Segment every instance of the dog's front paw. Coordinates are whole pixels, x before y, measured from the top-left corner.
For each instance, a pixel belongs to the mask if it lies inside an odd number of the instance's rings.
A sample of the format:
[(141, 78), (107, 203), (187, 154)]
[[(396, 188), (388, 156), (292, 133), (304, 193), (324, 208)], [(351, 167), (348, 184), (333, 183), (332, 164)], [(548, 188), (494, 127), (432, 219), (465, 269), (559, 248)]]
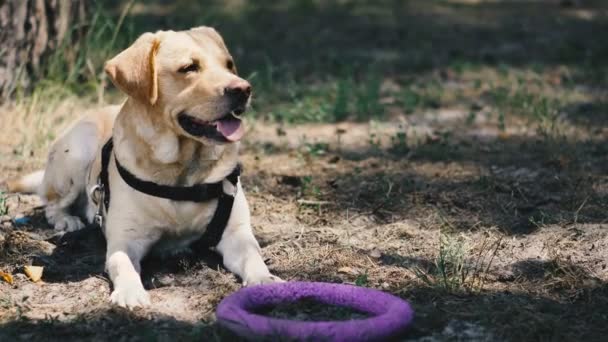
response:
[(135, 282), (116, 286), (111, 295), (111, 302), (121, 307), (126, 307), (131, 309), (137, 307), (144, 307), (150, 305), (150, 298), (148, 293), (143, 287), (140, 282)]
[(83, 229), (85, 226), (81, 220), (78, 217), (66, 215), (57, 219), (54, 225), (54, 229), (59, 232), (71, 232)]
[(285, 282), (285, 281), (280, 278), (269, 273), (268, 273), (266, 274), (265, 274), (254, 276), (249, 277), (243, 281), (243, 286), (250, 286), (280, 282), (280, 283)]

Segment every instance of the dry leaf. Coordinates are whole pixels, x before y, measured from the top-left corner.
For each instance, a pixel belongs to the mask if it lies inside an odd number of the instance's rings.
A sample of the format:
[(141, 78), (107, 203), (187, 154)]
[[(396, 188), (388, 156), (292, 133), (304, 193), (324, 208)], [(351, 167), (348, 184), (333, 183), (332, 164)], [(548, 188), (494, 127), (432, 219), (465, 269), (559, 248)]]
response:
[(34, 282), (37, 282), (41, 280), (43, 271), (43, 267), (39, 266), (25, 266), (24, 269), (25, 274)]
[(6, 282), (11, 285), (13, 284), (14, 280), (12, 275), (11, 274), (0, 271), (0, 279), (4, 280)]
[(508, 139), (511, 135), (508, 133), (504, 131), (501, 131), (498, 135), (499, 139), (504, 140)]

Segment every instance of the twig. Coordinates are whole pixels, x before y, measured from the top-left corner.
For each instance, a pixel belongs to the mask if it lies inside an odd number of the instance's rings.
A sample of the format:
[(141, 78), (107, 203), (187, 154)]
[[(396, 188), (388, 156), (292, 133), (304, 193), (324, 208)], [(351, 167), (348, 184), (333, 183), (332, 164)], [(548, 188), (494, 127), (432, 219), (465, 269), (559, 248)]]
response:
[(322, 201), (308, 200), (300, 199), (296, 201), (298, 204), (311, 205), (326, 205), (331, 203), (332, 202), (326, 201)]
[(580, 212), (586, 204), (589, 197), (587, 196), (577, 210), (575, 211), (574, 216), (574, 224), (577, 224), (578, 218), (578, 216)]

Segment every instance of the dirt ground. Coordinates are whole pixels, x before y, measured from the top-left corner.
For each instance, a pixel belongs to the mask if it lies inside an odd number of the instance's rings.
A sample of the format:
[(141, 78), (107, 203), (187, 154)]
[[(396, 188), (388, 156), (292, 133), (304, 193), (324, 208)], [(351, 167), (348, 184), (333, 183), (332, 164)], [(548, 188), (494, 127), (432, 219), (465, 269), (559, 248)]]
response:
[[(579, 167), (565, 169), (539, 155), (544, 146), (532, 136), (522, 141), (521, 136), (476, 138), (479, 127), (460, 128), (466, 118), (457, 116), (447, 125), (460, 133), (449, 142), (433, 141), (427, 148), (444, 142), (445, 160), (419, 150), (399, 159), (387, 151), (369, 151), (361, 142), (371, 128), (366, 124), (340, 124), (344, 132), (338, 145), (334, 125), (319, 124), (288, 127), (256, 123), (248, 137), (243, 157), (246, 171), (243, 180), (251, 203), (255, 230), (271, 269), (284, 279), (353, 283), (388, 291), (410, 301), (416, 310), (416, 321), (404, 340), (582, 339), (599, 340), (606, 331), (608, 239), (606, 217), (607, 166), (601, 144), (580, 147), (582, 153), (597, 155)], [(104, 240), (96, 227), (58, 237), (44, 221), (38, 200), (34, 196), (8, 195), (9, 215), (3, 218), (0, 268), (15, 274), (14, 286), (0, 282), (3, 325), (0, 334), (24, 340), (53, 338), (122, 339), (190, 339), (228, 334), (213, 325), (213, 311), (220, 299), (239, 288), (236, 278), (221, 268), (215, 255), (177, 257), (167, 260), (148, 260), (144, 267), (146, 283), (154, 305), (147, 309), (130, 312), (109, 306), (110, 283), (103, 272)], [(448, 266), (447, 281), (454, 282), (453, 287), (442, 284), (445, 280), (437, 271), (440, 246), (463, 254), (447, 261), (456, 264), (460, 259), (468, 274), (453, 266)], [(44, 266), (43, 283), (31, 283), (20, 269), (29, 264)], [(303, 133), (309, 141), (326, 142), (324, 153), (312, 156), (300, 143)], [(417, 124), (434, 132), (443, 129), (447, 124), (420, 118)], [(378, 129), (384, 137), (397, 123), (387, 123)], [(31, 220), (15, 226), (13, 218), (23, 215)]]
[[(606, 61), (583, 70), (564, 61), (547, 59), (538, 71), (518, 59), (524, 49), (536, 59), (550, 43), (525, 46), (517, 35), (506, 39), (492, 60), (477, 67), (448, 65), (402, 77), (391, 74), (380, 81), (378, 102), (386, 114), (378, 119), (328, 122), (289, 123), (257, 116), (266, 110), (282, 111), (290, 103), (272, 104), (266, 94), (251, 114), (242, 152), (244, 171), (242, 181), (250, 202), (254, 229), (271, 270), (285, 280), (306, 280), (354, 284), (386, 291), (409, 301), (416, 312), (414, 323), (399, 341), (602, 341), (608, 333), (608, 120), (606, 89)], [(7, 207), (0, 224), (0, 270), (14, 275), (14, 285), (0, 281), (0, 340), (91, 340), (100, 341), (239, 340), (214, 323), (214, 310), (220, 300), (240, 287), (239, 280), (222, 268), (218, 255), (203, 252), (145, 261), (143, 280), (151, 295), (152, 307), (130, 311), (110, 306), (111, 285), (103, 270), (105, 244), (100, 231), (94, 227), (59, 236), (45, 222), (39, 200), (33, 195), (3, 194), (0, 210)], [(6, 107), (0, 111), (0, 119), (15, 130), (0, 139), (0, 180), (41, 167), (49, 140), (91, 100), (67, 100), (55, 103), (45, 116), (14, 119), (23, 107)], [(606, 50), (591, 43), (589, 31), (606, 26), (606, 9), (556, 9), (561, 17), (582, 20), (570, 39), (597, 55)], [(419, 93), (412, 105), (411, 83), (440, 82), (439, 98)], [(489, 26), (505, 9), (489, 4), (476, 19)], [(32, 283), (23, 272), (24, 265), (44, 266), (43, 282)], [(466, 14), (469, 1), (445, 1), (448, 10)], [(453, 25), (463, 30), (472, 28), (464, 14)], [(552, 40), (553, 27), (541, 26), (539, 36)], [(522, 12), (528, 25), (543, 11)], [(535, 100), (542, 97), (561, 101), (548, 111), (546, 102)], [(33, 132), (45, 134), (42, 142), (28, 138)], [(493, 59), (510, 61), (509, 67), (495, 63)], [(473, 52), (464, 52), (471, 60), (480, 57)], [(588, 70), (598, 77), (581, 77)]]

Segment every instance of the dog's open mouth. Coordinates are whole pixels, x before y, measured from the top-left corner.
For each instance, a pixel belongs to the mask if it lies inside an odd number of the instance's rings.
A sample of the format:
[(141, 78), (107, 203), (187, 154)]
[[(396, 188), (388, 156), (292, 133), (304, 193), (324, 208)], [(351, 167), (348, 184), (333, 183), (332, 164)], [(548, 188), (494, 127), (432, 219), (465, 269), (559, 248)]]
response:
[(188, 133), (197, 137), (204, 137), (215, 140), (225, 142), (232, 142), (240, 140), (244, 134), (244, 129), (241, 120), (230, 113), (220, 119), (213, 121), (204, 121), (194, 117), (185, 113), (178, 114), (178, 124)]

